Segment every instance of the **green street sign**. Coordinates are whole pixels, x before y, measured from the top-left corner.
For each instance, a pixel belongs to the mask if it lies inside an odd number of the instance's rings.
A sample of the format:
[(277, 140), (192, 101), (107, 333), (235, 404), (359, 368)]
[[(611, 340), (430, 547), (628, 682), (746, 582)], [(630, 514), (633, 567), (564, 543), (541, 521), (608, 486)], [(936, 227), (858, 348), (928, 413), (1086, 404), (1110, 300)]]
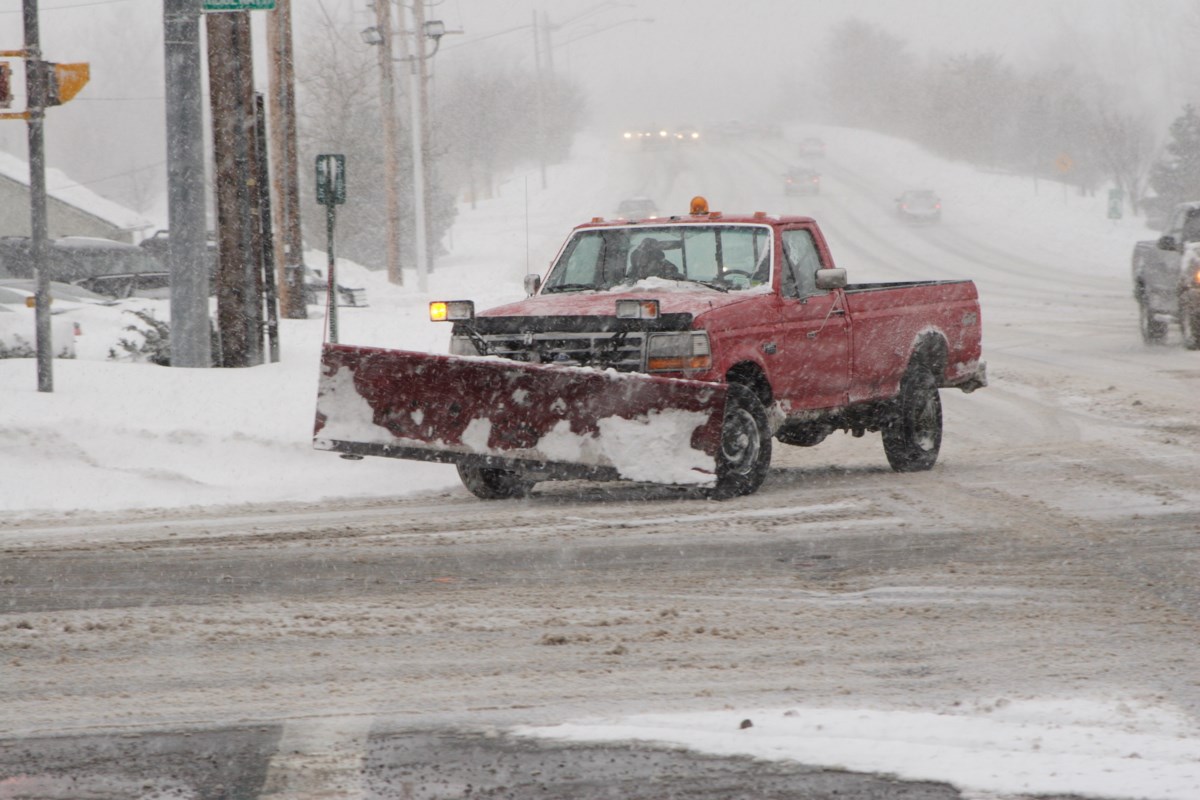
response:
[(1122, 219), (1123, 192), (1119, 189), (1114, 188), (1109, 190), (1108, 195), (1108, 219)]
[(275, 9), (275, 0), (204, 0), (203, 10), (207, 12), (269, 10)]
[(341, 154), (321, 154), (316, 157), (316, 174), (315, 178), (316, 202), (323, 205), (345, 204), (346, 195), (345, 172), (345, 156)]

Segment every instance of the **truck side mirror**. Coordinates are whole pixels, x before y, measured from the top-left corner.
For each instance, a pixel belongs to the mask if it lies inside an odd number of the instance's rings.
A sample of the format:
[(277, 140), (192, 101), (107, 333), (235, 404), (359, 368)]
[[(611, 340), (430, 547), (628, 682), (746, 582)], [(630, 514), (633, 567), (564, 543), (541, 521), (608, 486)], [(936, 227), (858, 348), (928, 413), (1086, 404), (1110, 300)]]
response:
[(847, 285), (847, 273), (845, 269), (841, 268), (823, 268), (815, 271), (816, 288), (820, 290), (829, 290), (841, 288)]
[(531, 296), (537, 293), (541, 286), (541, 276), (536, 274), (526, 274), (524, 278), (524, 287), (527, 295)]
[(1178, 245), (1175, 239), (1172, 235), (1162, 235), (1157, 241), (1156, 245), (1158, 249), (1172, 251), (1178, 249)]

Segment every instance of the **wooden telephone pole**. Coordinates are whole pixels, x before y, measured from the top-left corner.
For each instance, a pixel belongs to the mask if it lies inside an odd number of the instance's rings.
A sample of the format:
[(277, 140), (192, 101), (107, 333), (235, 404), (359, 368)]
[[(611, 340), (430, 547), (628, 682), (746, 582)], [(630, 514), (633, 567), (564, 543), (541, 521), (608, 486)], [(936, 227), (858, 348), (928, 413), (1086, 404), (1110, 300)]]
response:
[(376, 13), (376, 29), (380, 37), (378, 55), (380, 74), (380, 94), (384, 149), (384, 178), (386, 189), (387, 215), (386, 252), (388, 277), (390, 282), (403, 285), (400, 245), (400, 218), (398, 128), (396, 112), (391, 6), (389, 0), (376, 0), (374, 4)]
[(254, 111), (253, 74), (249, 11), (207, 14), (206, 19), (216, 187), (219, 256), (217, 306), (217, 319), (220, 336), (220, 355), (216, 362), (223, 367), (247, 367), (262, 362), (262, 298), (260, 221), (255, 177), (258, 173), (252, 121)]
[(268, 106), (270, 123), (270, 152), (272, 183), (276, 200), (272, 210), (276, 235), (274, 251), (283, 316), (290, 319), (303, 319), (307, 317), (304, 289), (303, 248), (299, 193), (295, 96), (294, 61), (291, 16), (291, 0), (276, 0), (275, 8), (267, 16), (267, 44), (270, 52)]

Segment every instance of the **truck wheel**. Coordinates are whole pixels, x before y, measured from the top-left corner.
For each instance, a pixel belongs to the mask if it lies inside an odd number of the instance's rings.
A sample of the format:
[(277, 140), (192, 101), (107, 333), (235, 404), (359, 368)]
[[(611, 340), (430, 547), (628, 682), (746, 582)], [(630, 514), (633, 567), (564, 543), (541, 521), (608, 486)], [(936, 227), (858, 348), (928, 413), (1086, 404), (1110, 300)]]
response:
[(1200, 309), (1190, 308), (1183, 306), (1180, 311), (1180, 325), (1184, 348), (1190, 350), (1200, 350)]
[(457, 468), (461, 481), (468, 490), (477, 497), (484, 500), (515, 499), (526, 497), (535, 483), (527, 479), (517, 472), (503, 469), (466, 466), (459, 464)]
[(1166, 337), (1168, 330), (1167, 324), (1156, 317), (1145, 301), (1139, 299), (1139, 321), (1142, 338), (1144, 343), (1149, 345), (1162, 344)]
[(716, 459), (717, 484), (708, 493), (709, 497), (719, 500), (752, 494), (760, 487), (769, 469), (771, 457), (771, 436), (766, 414), (761, 402), (751, 390), (737, 384), (729, 384), (722, 430), (721, 446)]
[(942, 435), (942, 410), (936, 380), (927, 367), (913, 365), (906, 373), (901, 383), (900, 394), (893, 403), (889, 413), (882, 426), (882, 436), (885, 453), (892, 469), (898, 472), (912, 472), (932, 469), (938, 457)]

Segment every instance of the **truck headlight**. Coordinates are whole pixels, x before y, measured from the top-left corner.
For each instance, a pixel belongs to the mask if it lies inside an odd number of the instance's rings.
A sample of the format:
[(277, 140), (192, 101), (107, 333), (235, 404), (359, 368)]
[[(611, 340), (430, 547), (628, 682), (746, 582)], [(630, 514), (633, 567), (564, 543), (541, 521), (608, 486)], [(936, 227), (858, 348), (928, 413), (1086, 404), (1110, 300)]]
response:
[(649, 335), (647, 347), (647, 372), (704, 370), (711, 368), (712, 362), (708, 334), (702, 330), (693, 332), (659, 333)]

